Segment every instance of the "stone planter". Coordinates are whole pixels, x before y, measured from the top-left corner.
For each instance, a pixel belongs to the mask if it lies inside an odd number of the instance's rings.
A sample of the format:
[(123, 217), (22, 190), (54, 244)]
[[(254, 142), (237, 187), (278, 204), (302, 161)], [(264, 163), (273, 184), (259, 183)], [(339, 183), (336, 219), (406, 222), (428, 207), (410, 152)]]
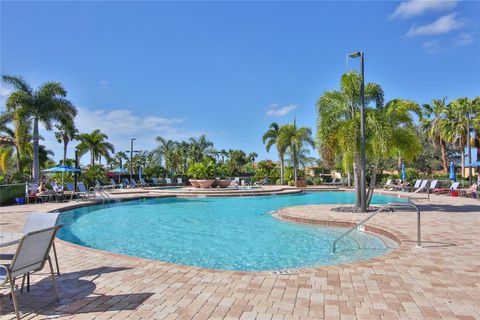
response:
[(226, 188), (231, 185), (231, 181), (229, 180), (223, 179), (219, 179), (218, 178), (217, 183), (220, 188)]
[(190, 179), (189, 181), (194, 188), (200, 188), (200, 185), (197, 180)]
[(208, 180), (197, 180), (197, 182), (200, 186), (200, 187), (205, 189), (207, 188), (211, 188), (211, 187), (215, 180), (214, 179), (210, 179)]
[(216, 178), (211, 186), (211, 188), (216, 188), (220, 185), (218, 185), (218, 181)]
[(296, 187), (303, 187), (301, 188), (307, 187), (307, 183), (305, 179), (304, 181), (303, 179), (301, 180), (297, 180), (296, 185)]

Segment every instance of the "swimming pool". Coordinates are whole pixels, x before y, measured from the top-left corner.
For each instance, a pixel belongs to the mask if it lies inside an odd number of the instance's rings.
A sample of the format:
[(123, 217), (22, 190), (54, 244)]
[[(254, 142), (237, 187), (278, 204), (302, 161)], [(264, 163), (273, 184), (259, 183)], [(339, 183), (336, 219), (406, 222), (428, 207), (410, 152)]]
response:
[[(389, 246), (377, 236), (356, 231), (338, 243), (338, 252), (332, 254), (332, 241), (347, 229), (297, 224), (283, 221), (271, 216), (269, 212), (288, 206), (314, 204), (346, 204), (354, 202), (354, 195), (349, 192), (318, 192), (292, 195), (255, 197), (201, 198), (173, 198), (138, 200), (111, 204), (90, 206), (61, 213), (59, 222), (65, 226), (59, 230), (59, 238), (80, 245), (118, 253), (186, 265), (217, 269), (250, 271), (269, 270), (277, 270), (344, 263), (382, 255), (389, 250)], [(372, 203), (388, 203), (399, 199), (375, 194)]]

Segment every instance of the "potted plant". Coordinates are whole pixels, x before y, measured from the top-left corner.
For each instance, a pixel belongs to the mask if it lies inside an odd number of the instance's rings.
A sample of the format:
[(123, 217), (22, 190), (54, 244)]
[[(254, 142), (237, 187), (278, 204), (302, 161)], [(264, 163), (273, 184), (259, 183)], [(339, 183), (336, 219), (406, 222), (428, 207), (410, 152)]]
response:
[(210, 188), (215, 181), (214, 176), (214, 165), (212, 161), (201, 163), (195, 163), (190, 166), (188, 172), (189, 176), (195, 179), (193, 183), (191, 182), (194, 186), (198, 184), (200, 188)]
[(223, 163), (222, 165), (218, 166), (216, 172), (217, 170), (217, 176), (220, 176), (220, 178), (217, 178), (213, 186), (214, 187), (226, 188), (226, 187), (230, 186), (231, 182), (230, 180), (223, 178), (225, 177), (225, 173), (227, 169)]

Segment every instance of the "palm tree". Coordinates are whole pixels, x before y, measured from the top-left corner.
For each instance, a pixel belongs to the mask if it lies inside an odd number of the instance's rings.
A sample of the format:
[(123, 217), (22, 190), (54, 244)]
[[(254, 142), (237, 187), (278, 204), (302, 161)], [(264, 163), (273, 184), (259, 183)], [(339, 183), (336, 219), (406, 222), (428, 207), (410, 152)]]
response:
[(61, 117), (60, 122), (55, 125), (55, 127), (59, 131), (55, 132), (55, 137), (58, 142), (63, 144), (63, 164), (65, 164), (67, 156), (67, 149), (69, 142), (73, 140), (77, 136), (78, 132), (77, 128), (75, 126), (73, 119), (69, 117)]
[(20, 139), (26, 128), (29, 129), (29, 125), (24, 124), (29, 123), (33, 118), (33, 131), (32, 135), (33, 143), (33, 180), (38, 181), (40, 172), (39, 153), (39, 123), (42, 123), (47, 130), (51, 130), (53, 122), (58, 122), (63, 118), (74, 118), (78, 112), (71, 102), (65, 99), (67, 93), (62, 84), (55, 82), (47, 82), (43, 84), (35, 90), (22, 78), (18, 76), (7, 76), (2, 76), (4, 82), (11, 84), (16, 90), (8, 97), (6, 105), (6, 111), (2, 116), (19, 126), (16, 133), (20, 135), (16, 139)]
[(190, 144), (191, 156), (193, 160), (193, 161), (198, 162), (202, 161), (203, 157), (206, 155), (211, 155), (211, 153), (213, 149), (213, 144), (212, 142), (207, 140), (205, 135), (201, 135), (198, 139), (193, 138), (193, 137), (189, 139)]
[(80, 134), (77, 138), (81, 143), (77, 147), (80, 157), (90, 151), (90, 164), (95, 166), (95, 160), (102, 156), (109, 158), (110, 152), (114, 154), (114, 146), (110, 143), (105, 141), (109, 137), (100, 131), (100, 129), (95, 129), (91, 134), (85, 133)]
[[(328, 167), (332, 167), (336, 157), (340, 157), (345, 171), (349, 172), (353, 164), (354, 172), (355, 190), (356, 196), (355, 207), (360, 208), (360, 134), (360, 108), (362, 104), (360, 95), (361, 77), (357, 72), (352, 71), (342, 75), (340, 82), (340, 90), (327, 91), (321, 95), (317, 102), (318, 113), (317, 134), (318, 147), (324, 163)], [(372, 83), (367, 83), (364, 90), (365, 96), (365, 104), (367, 109), (378, 108), (383, 108), (384, 96), (382, 88), (378, 84)]]
[(432, 100), (432, 104), (423, 104), (423, 110), (424, 116), (421, 120), (423, 130), (426, 134), (428, 138), (432, 141), (435, 147), (440, 146), (444, 173), (448, 173), (447, 146), (447, 140), (445, 136), (445, 132), (444, 128), (445, 124), (445, 113), (447, 108), (445, 103), (446, 97), (442, 99), (436, 99)]
[(284, 159), (286, 151), (288, 146), (279, 142), (280, 126), (276, 122), (270, 123), (269, 129), (262, 137), (262, 141), (265, 145), (267, 153), (273, 145), (276, 145), (277, 151), (279, 157), (280, 163), (280, 184), (283, 185), (284, 183)]
[(298, 128), (296, 125), (296, 119), (293, 124), (288, 124), (281, 127), (277, 143), (283, 146), (287, 146), (288, 149), (292, 155), (293, 159), (294, 176), (295, 186), (298, 179), (298, 155), (300, 151), (305, 145), (309, 146), (314, 147), (314, 142), (312, 138), (312, 133), (310, 128), (304, 127)]
[(0, 124), (0, 170), (5, 174), (10, 171), (10, 169), (13, 158), (16, 158), (17, 170), (20, 173), (20, 161), (17, 149), (15, 142), (16, 142), (15, 135), (14, 131), (10, 128), (5, 125)]
[(160, 144), (152, 151), (154, 159), (161, 159), (163, 158), (166, 170), (170, 172), (173, 175), (177, 169), (178, 165), (177, 152), (177, 142), (170, 140), (165, 139), (161, 137), (156, 137), (156, 141)]
[(258, 157), (258, 154), (256, 152), (252, 152), (248, 154), (248, 157), (252, 163), (254, 163), (256, 158)]

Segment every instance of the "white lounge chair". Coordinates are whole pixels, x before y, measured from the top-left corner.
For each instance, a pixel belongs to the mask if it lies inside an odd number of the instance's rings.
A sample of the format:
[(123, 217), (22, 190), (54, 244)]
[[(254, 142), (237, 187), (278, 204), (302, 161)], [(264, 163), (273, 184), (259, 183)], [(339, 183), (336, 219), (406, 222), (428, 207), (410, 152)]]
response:
[(183, 185), (183, 181), (181, 177), (179, 178), (177, 178), (177, 184), (179, 185)]
[(385, 184), (384, 187), (384, 189), (389, 188), (392, 186), (392, 179), (388, 179)]
[(60, 227), (56, 226), (51, 228), (44, 229), (28, 233), (22, 237), (17, 247), (16, 251), (10, 264), (6, 265), (0, 265), (0, 285), (10, 284), (10, 290), (16, 316), (17, 320), (20, 320), (19, 308), (15, 293), (15, 279), (21, 276), (25, 279), (25, 275), (34, 272), (41, 271), (48, 261), (50, 272), (52, 278), (54, 291), (57, 301), (60, 301), (56, 284), (55, 276), (51, 259), (49, 253), (53, 245), (54, 238), (56, 233)]
[(166, 185), (172, 185), (172, 182), (171, 178), (165, 178), (166, 182)]

